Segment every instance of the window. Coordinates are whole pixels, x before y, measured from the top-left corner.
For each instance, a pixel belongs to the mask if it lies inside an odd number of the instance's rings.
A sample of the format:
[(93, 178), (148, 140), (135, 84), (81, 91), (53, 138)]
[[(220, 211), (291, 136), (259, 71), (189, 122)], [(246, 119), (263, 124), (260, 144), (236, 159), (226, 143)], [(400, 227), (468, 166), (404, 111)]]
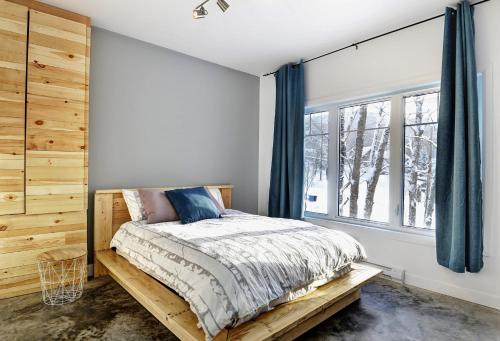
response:
[(342, 217), (349, 217), (384, 222), (388, 222), (388, 213), (387, 204), (389, 197), (389, 140), (390, 136), (389, 123), (391, 103), (387, 100), (345, 107), (339, 109), (339, 164), (338, 189), (338, 215)]
[(437, 138), (437, 123), (439, 103), (439, 92), (434, 92), (428, 94), (408, 96), (404, 98), (405, 121), (404, 128), (404, 225), (412, 227), (429, 228), (435, 228), (434, 200), (435, 196), (434, 184)]
[(305, 120), (304, 124), (305, 130), (304, 153), (304, 165), (305, 205), (305, 210), (309, 212), (322, 213), (327, 213), (327, 184), (328, 162), (328, 119), (329, 113), (325, 111), (321, 112), (305, 114)]
[(363, 225), (372, 225), (393, 229), (433, 230), (435, 225), (434, 187), (439, 89), (430, 88), (411, 92), (397, 93), (382, 97), (370, 98), (366, 100), (332, 105), (305, 111), (305, 204), (306, 216), (319, 216), (342, 221), (354, 221)]

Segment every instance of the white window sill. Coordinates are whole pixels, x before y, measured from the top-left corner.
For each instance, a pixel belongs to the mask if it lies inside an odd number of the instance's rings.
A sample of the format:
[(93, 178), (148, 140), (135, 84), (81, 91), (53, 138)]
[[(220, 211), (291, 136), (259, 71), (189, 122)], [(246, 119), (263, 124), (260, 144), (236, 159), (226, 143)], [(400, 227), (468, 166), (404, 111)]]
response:
[[(435, 249), (436, 245), (434, 230), (430, 233), (427, 231), (404, 231), (393, 229), (357, 224), (354, 222), (339, 221), (320, 217), (305, 216), (304, 220), (311, 223), (328, 228), (340, 230), (359, 238), (369, 235), (374, 236), (382, 241), (389, 239), (396, 241), (415, 245), (419, 245)], [(485, 247), (483, 253), (483, 257), (488, 258), (491, 256)]]
[(329, 228), (339, 229), (354, 235), (358, 235), (364, 233), (381, 236), (381, 240), (390, 239), (412, 244), (417, 244), (433, 248), (436, 246), (434, 231), (420, 230), (412, 231), (409, 227), (407, 232), (400, 229), (394, 229), (358, 224), (351, 222), (341, 221), (318, 217), (307, 216), (303, 219), (311, 223)]

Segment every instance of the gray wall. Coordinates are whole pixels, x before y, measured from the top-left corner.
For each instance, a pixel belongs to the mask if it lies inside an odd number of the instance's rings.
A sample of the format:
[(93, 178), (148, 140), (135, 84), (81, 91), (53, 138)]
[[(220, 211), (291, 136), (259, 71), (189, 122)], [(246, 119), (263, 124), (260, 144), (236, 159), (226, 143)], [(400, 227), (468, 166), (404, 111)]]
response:
[[(229, 183), (234, 185), (233, 208), (251, 212), (257, 212), (259, 81), (257, 77), (236, 71), (94, 27), (92, 33), (90, 85), (89, 190), (92, 204), (95, 189), (146, 187)], [(89, 223), (89, 241), (93, 239), (92, 227)], [(92, 221), (93, 211), (91, 206), (88, 220)]]

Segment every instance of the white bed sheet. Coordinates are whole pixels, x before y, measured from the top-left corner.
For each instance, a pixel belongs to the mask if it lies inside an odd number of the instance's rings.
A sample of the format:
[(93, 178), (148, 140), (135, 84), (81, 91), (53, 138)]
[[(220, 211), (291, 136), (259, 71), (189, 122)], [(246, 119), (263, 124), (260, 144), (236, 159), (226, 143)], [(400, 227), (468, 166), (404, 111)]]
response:
[(206, 220), (182, 226), (179, 222), (148, 224), (144, 221), (124, 223), (116, 233), (111, 243), (118, 253), (134, 265), (163, 283), (175, 291), (188, 302), (199, 320), (199, 325), (204, 331), (208, 341), (225, 328), (235, 326), (249, 320), (281, 303), (297, 298), (349, 271), (351, 262), (359, 261), (365, 258), (364, 249), (355, 239), (342, 232), (318, 226), (301, 221), (232, 213), (220, 219)]

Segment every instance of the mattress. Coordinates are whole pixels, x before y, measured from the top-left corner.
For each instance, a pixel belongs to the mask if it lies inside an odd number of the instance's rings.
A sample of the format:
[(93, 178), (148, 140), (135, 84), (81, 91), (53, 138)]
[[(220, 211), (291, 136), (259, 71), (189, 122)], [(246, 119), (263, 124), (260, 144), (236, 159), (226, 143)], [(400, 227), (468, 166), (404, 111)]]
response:
[(144, 221), (124, 223), (112, 239), (111, 246), (131, 263), (175, 291), (188, 302), (206, 336), (209, 341), (223, 329), (234, 327), (255, 317), (279, 304), (295, 299), (344, 274), (350, 270), (350, 264), (365, 258), (364, 248), (354, 239), (343, 232), (318, 226), (302, 221), (274, 218), (245, 214), (229, 214), (220, 219), (205, 220), (190, 224), (182, 225), (178, 222), (148, 224)]

